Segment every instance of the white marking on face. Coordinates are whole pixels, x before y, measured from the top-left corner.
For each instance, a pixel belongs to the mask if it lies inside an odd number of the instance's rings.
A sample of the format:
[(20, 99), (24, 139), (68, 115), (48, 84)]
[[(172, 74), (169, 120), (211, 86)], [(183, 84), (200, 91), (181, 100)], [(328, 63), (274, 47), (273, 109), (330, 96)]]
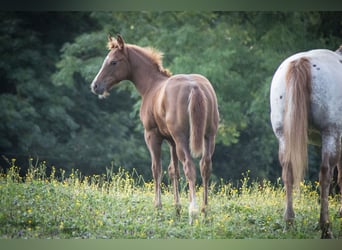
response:
[(103, 63), (100, 69), (94, 79), (91, 85), (92, 90), (93, 88), (95, 83), (97, 82), (98, 78), (107, 62), (107, 61), (109, 57), (108, 55), (107, 55), (103, 62)]

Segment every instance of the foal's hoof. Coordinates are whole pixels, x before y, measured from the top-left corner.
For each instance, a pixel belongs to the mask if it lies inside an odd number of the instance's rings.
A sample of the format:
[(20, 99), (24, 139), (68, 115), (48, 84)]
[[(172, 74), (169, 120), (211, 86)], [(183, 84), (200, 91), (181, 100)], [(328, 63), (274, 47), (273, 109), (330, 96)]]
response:
[(288, 219), (286, 220), (285, 221), (285, 225), (286, 229), (288, 229), (292, 227), (293, 227), (294, 223), (294, 219)]
[(285, 225), (283, 229), (283, 231), (284, 233), (288, 231), (289, 230), (291, 230), (294, 226), (294, 222), (295, 222), (294, 218), (290, 218), (292, 219), (285, 219)]
[(293, 227), (295, 219), (295, 214), (292, 209), (286, 209), (284, 215), (285, 224), (285, 228), (286, 230), (291, 228), (292, 227)]
[(178, 216), (178, 218), (181, 214), (181, 212), (182, 208), (180, 204), (176, 204), (175, 206), (176, 216)]
[(201, 208), (201, 212), (206, 218), (207, 213), (207, 209), (206, 206), (204, 206)]
[(160, 204), (154, 204), (154, 207), (156, 211), (158, 211), (162, 210), (162, 204), (158, 203)]
[(200, 212), (198, 208), (194, 207), (190, 208), (189, 209), (189, 224), (192, 225), (193, 225), (194, 221), (198, 220), (198, 219)]

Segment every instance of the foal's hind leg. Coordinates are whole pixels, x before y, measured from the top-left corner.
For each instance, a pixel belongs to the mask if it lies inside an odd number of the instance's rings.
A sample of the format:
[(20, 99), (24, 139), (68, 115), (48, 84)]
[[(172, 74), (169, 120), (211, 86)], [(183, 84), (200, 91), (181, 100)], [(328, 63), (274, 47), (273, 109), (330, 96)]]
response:
[(168, 168), (168, 172), (171, 179), (173, 188), (174, 196), (175, 207), (177, 215), (180, 215), (181, 207), (180, 201), (179, 198), (179, 181), (180, 175), (178, 163), (178, 159), (176, 151), (176, 147), (174, 143), (169, 142), (170, 148), (170, 153), (171, 159), (170, 164)]
[(319, 177), (321, 193), (320, 196), (321, 205), (320, 218), (320, 225), (322, 232), (322, 238), (332, 238), (331, 226), (330, 223), (328, 209), (328, 201), (329, 189), (332, 177), (332, 172), (335, 166), (339, 163), (340, 157), (341, 144), (340, 135), (334, 134), (330, 132), (322, 132), (322, 160), (320, 169), (320, 173)]
[(194, 219), (198, 216), (199, 211), (198, 206), (196, 200), (196, 191), (195, 187), (196, 177), (196, 171), (195, 166), (192, 160), (189, 148), (189, 143), (185, 136), (174, 136), (176, 144), (176, 150), (178, 158), (182, 163), (183, 165), (184, 173), (187, 179), (189, 186), (189, 198), (190, 202), (189, 209), (189, 220), (190, 224), (192, 224)]
[(208, 190), (209, 180), (212, 169), (212, 157), (214, 150), (215, 145), (214, 140), (215, 142), (215, 136), (211, 136), (207, 138), (205, 136), (205, 146), (204, 151), (202, 157), (200, 161), (200, 168), (203, 184), (203, 198), (202, 213), (206, 214), (206, 208), (208, 204)]

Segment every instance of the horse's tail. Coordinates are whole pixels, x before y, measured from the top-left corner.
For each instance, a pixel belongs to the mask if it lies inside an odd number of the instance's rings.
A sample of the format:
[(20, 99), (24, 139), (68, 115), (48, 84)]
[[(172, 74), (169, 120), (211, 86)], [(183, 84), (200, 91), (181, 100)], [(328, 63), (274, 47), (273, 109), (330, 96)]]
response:
[(306, 169), (308, 164), (307, 156), (308, 132), (308, 115), (310, 107), (311, 81), (311, 69), (310, 62), (307, 58), (303, 57), (291, 62), (286, 74), (286, 98), (284, 122), (284, 128), (283, 126), (284, 134), (285, 146), (283, 158), (283, 165), (285, 172), (291, 171), (294, 185), (297, 186), (303, 178)]
[(189, 114), (190, 132), (190, 139), (189, 144), (192, 156), (197, 157), (201, 155), (203, 150), (204, 136), (206, 127), (207, 113), (207, 99), (205, 95), (202, 90), (197, 86), (193, 86), (190, 92), (189, 99), (188, 110)]

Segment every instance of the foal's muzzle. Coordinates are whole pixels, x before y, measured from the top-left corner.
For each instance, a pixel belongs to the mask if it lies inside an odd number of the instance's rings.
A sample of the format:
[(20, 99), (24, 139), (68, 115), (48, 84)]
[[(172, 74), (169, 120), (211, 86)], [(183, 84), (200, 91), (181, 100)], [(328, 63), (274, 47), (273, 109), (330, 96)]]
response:
[(91, 85), (91, 90), (94, 94), (98, 95), (100, 99), (101, 99), (105, 98), (109, 96), (109, 93), (104, 86), (99, 84), (95, 82), (94, 81)]
[(104, 90), (105, 92), (105, 87), (104, 89), (103, 85), (98, 84), (97, 82), (93, 82), (91, 85), (91, 91), (95, 94), (99, 95), (103, 94)]

